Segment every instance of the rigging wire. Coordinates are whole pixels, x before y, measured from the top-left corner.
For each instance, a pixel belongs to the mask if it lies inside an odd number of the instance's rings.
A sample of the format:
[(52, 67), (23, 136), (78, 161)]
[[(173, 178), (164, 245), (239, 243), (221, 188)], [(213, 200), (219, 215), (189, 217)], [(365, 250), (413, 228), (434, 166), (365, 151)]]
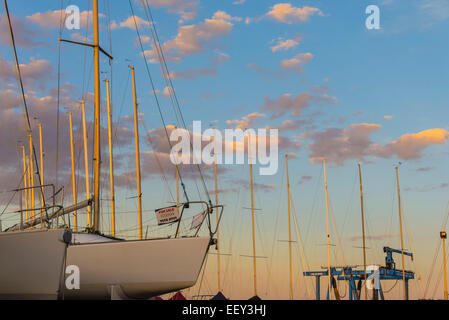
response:
[[(171, 78), (167, 65), (166, 61), (159, 39), (157, 31), (148, 1), (142, 0), (142, 3), (144, 7), (146, 16), (149, 23), (157, 53), (159, 58), (161, 67), (169, 89), (172, 99), (173, 107), (176, 107), (175, 115), (178, 114), (182, 124), (182, 127), (187, 130), (183, 116), (181, 111), (180, 106)], [(199, 164), (195, 164), (205, 193), (208, 199), (208, 201), (212, 206), (212, 202)], [(193, 148), (192, 143), (190, 142), (191, 151)], [(129, 1), (131, 5), (131, 0), (129, 0)], [(147, 64), (146, 58), (145, 63)], [(134, 13), (133, 15), (135, 20)]]
[(356, 183), (357, 179), (357, 174), (354, 174), (354, 178), (351, 192), (350, 197), (345, 214), (343, 222), (341, 229), (341, 233), (344, 234), (346, 223), (349, 213), (352, 212), (352, 206), (355, 190)]
[[(14, 198), (14, 197), (17, 192), (17, 191), (14, 190), (14, 192), (10, 198), (2, 212), (0, 213), (0, 217), (4, 214), (10, 204)], [(23, 173), (21, 178), (20, 179), (19, 185), (18, 185), (16, 189), (19, 189), (22, 183), (23, 177), (24, 179), (25, 174)]]
[[(303, 243), (301, 235), (298, 221), (295, 208), (294, 205), (293, 200), (292, 198), (291, 202), (295, 227), (296, 232), (298, 241), (298, 249), (301, 259), (301, 264), (304, 272), (305, 271), (310, 270), (310, 266), (305, 252)], [(310, 296), (309, 283), (303, 274), (304, 281), (306, 284), (306, 290), (308, 295)]]
[(172, 193), (164, 170), (161, 163), (158, 155), (154, 150), (155, 150), (151, 136), (149, 131), (143, 118), (141, 121), (146, 132), (147, 139), (149, 143), (153, 150), (153, 152), (154, 157), (156, 160), (160, 170), (163, 177), (164, 182), (165, 182), (172, 201), (175, 201), (175, 199)]
[(338, 231), (335, 217), (334, 212), (332, 207), (332, 203), (329, 195), (328, 194), (329, 210), (331, 217), (334, 234), (337, 241), (337, 250), (338, 258), (340, 259), (340, 263), (343, 265), (345, 265), (345, 258), (342, 244), (339, 235)]
[(56, 152), (55, 175), (55, 184), (58, 185), (59, 171), (59, 133), (60, 111), (60, 84), (61, 78), (60, 74), (61, 68), (61, 44), (60, 40), (62, 36), (63, 28), (62, 29), (63, 21), (63, 0), (61, 0), (60, 3), (61, 4), (60, 9), (59, 33), (58, 46), (58, 52), (57, 75), (57, 90), (56, 123)]
[[(168, 132), (167, 126), (164, 119), (159, 101), (157, 96), (157, 92), (150, 72), (141, 37), (134, 12), (131, 0), (129, 0), (129, 3), (136, 31), (137, 33), (142, 55), (144, 59), (147, 73), (149, 77), (153, 93), (155, 100), (163, 125), (164, 129), (170, 148), (172, 148), (172, 146)], [(187, 203), (189, 199), (182, 176), (179, 170), (178, 165), (177, 168), (180, 181)], [(207, 194), (208, 198), (210, 199), (209, 195)]]
[(387, 290), (383, 290), (384, 295), (386, 293), (388, 293), (394, 289), (392, 288), (396, 288), (395, 287), (399, 281), (400, 280), (396, 280), (392, 287), (391, 288)]
[[(423, 299), (425, 299), (431, 282), (436, 263), (436, 261), (438, 257), (441, 244), (441, 242), (439, 238), (437, 243), (436, 248), (431, 266), (430, 272), (427, 279)], [(448, 202), (445, 209), (446, 214), (444, 218), (442, 223), (441, 230), (446, 230), (447, 224), (449, 217), (449, 202)]]
[(311, 208), (308, 221), (307, 232), (305, 238), (305, 243), (307, 243), (308, 239), (310, 233), (311, 225), (313, 219), (316, 215), (313, 214), (315, 210), (317, 202), (319, 190), (321, 185), (322, 178), (323, 172), (323, 168), (324, 167), (320, 166), (320, 174), (317, 181), (315, 188), (315, 191), (312, 204), (312, 208)]
[[(228, 244), (230, 253), (232, 256), (233, 250), (233, 240), (236, 233), (236, 229), (238, 229), (235, 227), (238, 214), (238, 208), (240, 201), (240, 195), (241, 187), (239, 187), (237, 191), (237, 199), (235, 203), (234, 214), (234, 219), (233, 219), (231, 236), (229, 239), (229, 244)], [(226, 264), (224, 273), (223, 278), (223, 283), (227, 283), (225, 280), (227, 279), (227, 275), (230, 268), (231, 260), (233, 259), (228, 259), (227, 263)], [(233, 279), (228, 283), (233, 283), (232, 281)]]
[[(16, 65), (15, 71), (17, 83), (21, 99), (23, 109), (22, 110), (23, 116), (24, 114), (25, 127), (28, 134), (32, 135), (32, 132), (30, 120), (23, 83), (21, 71), (17, 53), (14, 35), (10, 16), (8, 8), (7, 2), (8, 1), (4, 0), (4, 5), (7, 17), (8, 23), (8, 29), (10, 37), (10, 41), (11, 49), (14, 57), (15, 67)], [(35, 169), (36, 167), (35, 175), (36, 173), (39, 181), (41, 181), (40, 169), (35, 148), (33, 141), (31, 144), (32, 150), (31, 161), (35, 161)], [(48, 211), (46, 207), (43, 186), (39, 188), (43, 201), (43, 206), (46, 214), (48, 217)]]
[(275, 251), (275, 247), (277, 239), (278, 233), (278, 229), (280, 213), (282, 191), (282, 187), (284, 182), (284, 178), (285, 172), (286, 171), (282, 170), (281, 181), (281, 185), (278, 204), (276, 213), (275, 218), (274, 233), (272, 246), (271, 247), (270, 264), (268, 268), (268, 274), (267, 279), (268, 277), (268, 282), (271, 283), (270, 279), (271, 281), (272, 272), (274, 255)]
[(410, 231), (407, 219), (407, 215), (405, 210), (402, 210), (407, 232), (407, 236), (409, 240), (413, 254), (414, 254), (413, 258), (413, 262), (416, 266), (418, 275), (418, 282), (421, 288), (422, 289), (423, 289), (422, 282), (422, 277), (420, 269), (420, 266), (416, 257), (416, 252), (413, 241), (411, 232)]

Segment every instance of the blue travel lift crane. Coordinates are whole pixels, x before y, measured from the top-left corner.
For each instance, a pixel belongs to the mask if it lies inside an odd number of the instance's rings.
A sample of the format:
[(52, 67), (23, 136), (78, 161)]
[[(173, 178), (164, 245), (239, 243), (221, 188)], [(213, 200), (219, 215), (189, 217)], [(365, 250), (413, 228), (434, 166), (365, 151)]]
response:
[[(408, 281), (414, 278), (414, 272), (410, 271), (404, 271), (396, 269), (396, 265), (393, 258), (393, 253), (402, 254), (402, 250), (393, 249), (389, 247), (383, 247), (384, 254), (386, 252), (385, 263), (385, 267), (379, 267), (378, 272), (379, 279), (378, 284), (378, 288), (373, 288), (373, 299), (378, 300), (380, 295), (381, 300), (384, 300), (384, 296), (381, 284), (381, 280), (403, 280), (405, 277), (406, 297), (408, 301), (409, 293)], [(360, 300), (360, 297), (362, 282), (365, 278), (365, 271), (352, 266), (346, 266), (342, 267), (331, 267), (331, 283), (336, 299), (340, 301), (340, 295), (338, 291), (336, 280), (348, 281), (349, 292), (348, 297), (349, 300)], [(314, 276), (316, 281), (316, 299), (320, 301), (320, 277), (328, 277), (329, 273), (327, 269), (323, 271), (309, 271), (303, 272), (304, 276)], [(370, 276), (374, 274), (375, 270), (367, 270), (366, 274), (370, 281)], [(403, 254), (411, 257), (413, 262), (413, 253), (404, 251)], [(329, 287), (327, 290), (327, 300), (329, 300)], [(356, 286), (356, 281), (358, 282)]]

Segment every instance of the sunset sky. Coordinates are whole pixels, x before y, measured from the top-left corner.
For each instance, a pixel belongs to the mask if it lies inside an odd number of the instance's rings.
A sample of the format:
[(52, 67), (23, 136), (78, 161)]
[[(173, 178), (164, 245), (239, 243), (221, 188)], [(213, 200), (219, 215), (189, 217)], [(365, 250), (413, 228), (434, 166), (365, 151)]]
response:
[[(406, 268), (422, 274), (422, 281), (411, 281), (411, 298), (442, 298), (442, 263), (440, 251), (427, 292), (426, 287), (439, 240), (439, 234), (448, 212), (449, 172), (447, 168), (449, 129), (449, 56), (449, 2), (445, 0), (313, 0), (276, 1), (264, 0), (148, 0), (186, 125), (190, 130), (194, 120), (202, 121), (203, 128), (279, 128), (279, 170), (275, 176), (260, 176), (255, 169), (255, 193), (259, 294), (262, 298), (288, 299), (288, 245), (285, 155), (290, 154), (289, 171), (292, 200), (306, 260), (302, 259), (295, 224), (292, 219), (295, 298), (313, 298), (311, 278), (307, 287), (301, 274), (305, 266), (316, 271), (327, 265), (325, 200), (322, 158), (326, 158), (327, 179), (331, 208), (332, 265), (362, 265), (360, 200), (357, 163), (361, 163), (367, 226), (368, 264), (384, 264), (383, 245), (400, 249), (399, 225), (395, 167), (399, 165), (401, 195), (404, 214), (404, 248), (415, 253), (414, 263), (407, 259)], [(93, 86), (92, 49), (63, 42), (58, 51), (58, 37), (74, 41), (92, 42), (91, 0), (8, 1), (29, 110), (32, 120), (34, 144), (38, 148), (37, 122), (43, 125), (45, 181), (64, 188), (64, 205), (72, 205), (72, 192), (68, 111), (73, 113), (78, 200), (85, 199), (84, 164), (80, 100), (85, 99), (89, 132), (89, 153), (92, 149)], [(169, 148), (145, 65), (147, 59), (166, 125), (178, 125), (155, 52), (151, 31), (140, 0), (131, 0), (146, 56), (141, 51), (128, 1), (100, 1), (100, 39), (102, 48), (113, 56), (112, 69), (106, 56), (101, 56), (101, 79), (112, 79), (112, 92), (118, 236), (137, 237), (137, 215), (132, 90), (129, 65), (135, 66), (140, 123), (144, 229), (151, 235), (161, 236), (174, 231), (168, 227), (156, 232), (154, 209), (172, 205), (176, 198), (175, 170), (168, 157)], [(249, 165), (218, 166), (219, 201), (226, 207), (221, 230), (222, 280), (224, 293), (232, 298), (250, 298), (253, 293), (252, 256)], [(2, 210), (12, 195), (6, 192), (19, 185), (23, 170), (16, 149), (26, 141), (5, 14), (2, 6), (0, 21), (0, 104), (0, 183)], [(102, 114), (103, 231), (110, 231), (109, 161), (107, 143), (107, 116)], [(208, 199), (194, 168), (183, 167), (181, 171), (190, 200)], [(215, 248), (208, 258), (200, 294), (213, 294), (217, 292)], [(77, 5), (81, 11), (81, 30), (60, 29), (61, 13), (69, 5)], [(380, 30), (368, 30), (365, 25), (367, 5), (380, 7)], [(60, 75), (59, 142), (59, 178), (56, 182), (56, 136), (58, 69)], [(202, 166), (210, 197), (215, 201), (213, 166)], [(16, 221), (17, 198), (1, 217), (3, 228)], [(402, 283), (398, 283), (386, 298), (401, 298)], [(193, 207), (186, 215), (186, 229), (197, 212)], [(105, 86), (102, 81), (102, 110), (106, 110)], [(199, 284), (187, 292), (189, 296), (198, 294)], [(383, 284), (386, 290), (393, 286), (393, 281)], [(158, 160), (163, 168), (167, 181), (162, 176)], [(395, 256), (399, 268), (401, 259)]]

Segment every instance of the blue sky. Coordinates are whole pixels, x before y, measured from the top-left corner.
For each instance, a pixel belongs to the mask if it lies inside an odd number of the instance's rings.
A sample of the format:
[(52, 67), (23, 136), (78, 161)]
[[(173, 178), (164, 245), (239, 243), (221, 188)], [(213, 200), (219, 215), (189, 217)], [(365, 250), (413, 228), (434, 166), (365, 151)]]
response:
[[(368, 235), (382, 240), (371, 240), (371, 263), (383, 264), (382, 245), (400, 247), (394, 169), (399, 160), (403, 202), (417, 255), (423, 274), (428, 273), (446, 208), (448, 191), (447, 146), (448, 133), (449, 67), (447, 32), (449, 25), (449, 3), (443, 0), (323, 1), (271, 1), (265, 0), (227, 1), (149, 0), (161, 42), (166, 50), (169, 71), (174, 72), (173, 83), (188, 127), (195, 120), (201, 120), (206, 128), (213, 122), (218, 129), (233, 127), (238, 123), (256, 128), (277, 127), (287, 120), (295, 122), (292, 130), (279, 131), (292, 148), (280, 148), (280, 169), (276, 176), (256, 176), (256, 204), (263, 212), (257, 218), (260, 223), (260, 254), (271, 257), (272, 244), (282, 259), (286, 258), (285, 245), (273, 239), (286, 237), (285, 153), (296, 154), (290, 163), (292, 194), (302, 236), (310, 235), (304, 243), (312, 268), (318, 269), (326, 263), (325, 240), (324, 194), (321, 162), (312, 163), (313, 157), (326, 157), (329, 189), (334, 214), (347, 263), (360, 264), (361, 254), (349, 238), (360, 235), (359, 201), (356, 166), (362, 160), (366, 207), (369, 219)], [(160, 139), (161, 123), (132, 21), (128, 1), (110, 2), (110, 14), (113, 63), (113, 90), (114, 120), (124, 135), (116, 141), (117, 171), (121, 178), (117, 193), (123, 235), (131, 235), (136, 222), (135, 186), (131, 176), (134, 169), (134, 144), (132, 133), (132, 97), (128, 65), (135, 65), (139, 110), (154, 140)], [(55, 90), (57, 83), (59, 1), (32, 1), (20, 0), (9, 3), (17, 38), (25, 40), (17, 47), (21, 64), (30, 64), (29, 73), (33, 81), (25, 82), (32, 115), (41, 117), (44, 127), (49, 180), (54, 179), (54, 160)], [(238, 255), (250, 253), (250, 219), (244, 207), (249, 207), (249, 169), (247, 165), (222, 167), (219, 179), (220, 199), (226, 206), (223, 228), (223, 250), (234, 254), (233, 261), (242, 268), (250, 263)], [(88, 93), (93, 91), (91, 50), (64, 43), (61, 48), (61, 82), (65, 99), (61, 106), (61, 117), (66, 119), (66, 110), (74, 112), (76, 129), (79, 133), (79, 108), (75, 101), (86, 95), (88, 111), (92, 108)], [(152, 210), (164, 206), (171, 200), (164, 182), (157, 170), (141, 123), (141, 149), (146, 161), (143, 184), (144, 220), (154, 221)], [(149, 63), (167, 124), (176, 124), (169, 100), (162, 94), (165, 87), (159, 64)], [(60, 182), (71, 195), (70, 168), (66, 122), (62, 121), (61, 164), (63, 177)], [(13, 176), (17, 166), (14, 141), (4, 140), (1, 147), (13, 156), (3, 158), (2, 167)], [(381, 29), (367, 30), (365, 8), (372, 4), (379, 5)], [(101, 46), (109, 52), (106, 1), (100, 1)], [(7, 35), (3, 27), (0, 52), (4, 60), (12, 61)], [(77, 40), (86, 34), (86, 24), (79, 30), (63, 30), (62, 38)], [(77, 162), (79, 194), (84, 192), (83, 157)], [(83, 12), (91, 9), (90, 1), (63, 1), (62, 8), (74, 3)], [(134, 13), (145, 22), (145, 14), (139, 1), (133, 1)], [(111, 77), (111, 68), (103, 56), (101, 65), (102, 77)], [(13, 78), (2, 75), (2, 89), (14, 88)], [(185, 178), (191, 197), (198, 195), (193, 179)], [(213, 192), (213, 171), (207, 167), (206, 183)], [(238, 290), (227, 289), (236, 294), (250, 294), (251, 284), (248, 280), (248, 285)], [(143, 23), (139, 29), (143, 37), (151, 37), (150, 28)], [(213, 288), (214, 264), (210, 262), (208, 276)], [(172, 171), (168, 176), (171, 192), (175, 191)], [(307, 103), (292, 100), (300, 94), (309, 99)], [(286, 298), (289, 291), (280, 289), (276, 297)], [(145, 50), (151, 50), (152, 38), (143, 43)], [(87, 35), (91, 39), (93, 25), (90, 21)], [(103, 172), (107, 174), (108, 163), (105, 159)], [(236, 224), (244, 230), (235, 234)], [(79, 140), (75, 150), (83, 150)], [(279, 270), (287, 270), (286, 260)], [(261, 279), (269, 272), (261, 269)], [(281, 107), (282, 95), (288, 101)], [(106, 184), (104, 193), (107, 198), (109, 188)], [(14, 119), (20, 119), (18, 107)], [(297, 271), (302, 270), (297, 258)], [(109, 212), (106, 200), (103, 209)], [(408, 239), (405, 247), (412, 248)]]

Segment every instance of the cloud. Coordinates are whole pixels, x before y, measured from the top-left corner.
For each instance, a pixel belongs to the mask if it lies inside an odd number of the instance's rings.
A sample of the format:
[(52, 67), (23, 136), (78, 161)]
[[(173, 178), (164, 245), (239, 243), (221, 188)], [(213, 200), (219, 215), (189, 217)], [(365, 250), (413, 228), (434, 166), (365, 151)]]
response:
[[(31, 23), (38, 25), (43, 28), (48, 29), (60, 28), (60, 26), (64, 27), (65, 21), (67, 15), (65, 10), (57, 10), (51, 11), (51, 10), (44, 12), (37, 12), (25, 18)], [(82, 29), (86, 29), (89, 22), (92, 24), (93, 18), (91, 9), (90, 11), (84, 11), (80, 12), (80, 26)], [(105, 18), (105, 14), (99, 13), (99, 18)]]
[(436, 128), (422, 131), (417, 133), (409, 134), (405, 134), (396, 140), (382, 147), (376, 146), (375, 149), (375, 153), (383, 157), (390, 157), (394, 155), (401, 159), (412, 159), (421, 158), (423, 150), (432, 145), (444, 145), (449, 138), (449, 132), (444, 129)]
[(449, 132), (443, 129), (431, 129), (412, 134), (404, 134), (396, 140), (384, 146), (374, 143), (370, 138), (371, 134), (379, 130), (381, 126), (377, 124), (359, 123), (361, 124), (354, 124), (344, 129), (333, 128), (329, 128), (321, 132), (317, 132), (307, 135), (314, 141), (308, 146), (311, 151), (310, 160), (314, 163), (320, 162), (323, 158), (338, 165), (343, 165), (346, 160), (353, 159), (364, 160), (364, 158), (369, 156), (385, 158), (389, 158), (393, 156), (404, 160), (422, 158), (422, 152), (428, 147), (434, 145), (443, 145), (449, 137)]
[(280, 97), (276, 100), (272, 100), (268, 97), (265, 98), (265, 105), (262, 106), (261, 109), (272, 113), (271, 119), (279, 118), (291, 112), (291, 117), (299, 117), (304, 109), (308, 107), (312, 104), (319, 105), (332, 105), (337, 103), (337, 98), (329, 96), (325, 94), (321, 95), (312, 95), (308, 92), (304, 92), (299, 94), (294, 97), (290, 94), (285, 94)]
[[(19, 18), (13, 15), (10, 15), (11, 19), (11, 23), (13, 28), (15, 43), (17, 47), (23, 48), (28, 50), (30, 49), (34, 49), (37, 47), (50, 47), (47, 43), (40, 41), (36, 40), (41, 35), (35, 29), (30, 26), (30, 24)], [(9, 46), (10, 42), (9, 27), (7, 22), (6, 15), (2, 14), (4, 15), (0, 15), (0, 42), (4, 44)]]
[(271, 47), (271, 51), (274, 52), (282, 51), (286, 51), (295, 47), (300, 44), (301, 40), (302, 42), (302, 38), (299, 34), (295, 39), (288, 39), (278, 38), (277, 40), (277, 44)]
[(389, 121), (391, 121), (394, 117), (395, 116), (389, 115), (385, 115), (384, 118), (385, 119)]
[(426, 172), (436, 169), (433, 167), (421, 167), (419, 168), (418, 168), (414, 171), (421, 172)]
[(231, 4), (236, 5), (240, 5), (245, 3), (247, 1), (245, 0), (239, 0), (235, 1)]
[(218, 50), (215, 50), (214, 55), (210, 59), (212, 63), (214, 66), (218, 66), (222, 65), (228, 61), (229, 61), (230, 57), (229, 55), (225, 53)]
[(259, 73), (269, 77), (275, 77), (279, 79), (284, 79), (285, 75), (292, 72), (299, 74), (304, 72), (303, 66), (310, 62), (313, 58), (313, 54), (309, 53), (300, 53), (293, 57), (294, 58), (282, 60), (279, 66), (278, 70), (274, 71), (269, 70), (252, 63), (247, 65), (249, 68), (254, 70)]
[[(151, 39), (149, 36), (141, 35), (140, 39), (142, 42), (143, 43), (149, 43)], [(138, 42), (138, 39), (137, 40)]]
[(360, 124), (354, 124), (345, 129), (329, 128), (322, 132), (318, 132), (314, 133), (309, 136), (314, 142), (308, 146), (311, 152), (310, 159), (311, 163), (320, 163), (324, 158), (329, 162), (333, 162), (339, 165), (343, 165), (346, 159), (362, 159), (367, 156), (372, 155), (372, 149), (373, 143), (370, 138), (371, 133), (378, 131), (382, 126), (375, 124), (362, 123)]
[(312, 176), (302, 176), (297, 183), (297, 185), (300, 185), (311, 180), (312, 180)]
[(236, 129), (240, 129), (244, 130), (246, 129), (253, 128), (253, 123), (258, 119), (262, 118), (266, 118), (266, 115), (262, 113), (256, 112), (254, 112), (243, 117), (239, 120), (227, 120), (226, 123), (229, 127), (235, 125)]
[(421, 10), (429, 19), (429, 21), (433, 21), (430, 23), (440, 22), (449, 19), (449, 5), (448, 1), (444, 0), (422, 0), (424, 1), (420, 1), (421, 9)]
[(321, 93), (325, 93), (329, 91), (329, 87), (325, 86), (316, 86), (311, 89), (312, 92)]
[(310, 125), (312, 123), (312, 119), (304, 120), (293, 120), (287, 119), (289, 120), (284, 120), (280, 126), (268, 126), (265, 128), (270, 129), (278, 129), (281, 133), (289, 131), (299, 130), (302, 126), (306, 125)]
[(216, 69), (206, 68), (193, 68), (193, 69), (182, 71), (174, 71), (170, 72), (170, 75), (172, 79), (189, 79), (191, 80), (196, 79), (200, 76), (213, 76), (211, 77), (217, 76), (218, 72)]
[[(195, 18), (197, 14), (197, 7), (198, 1), (176, 0), (152, 0), (148, 2), (151, 8), (166, 8), (169, 13), (173, 13), (181, 15), (182, 20), (191, 20)], [(142, 5), (140, 0), (134, 0), (138, 5)]]
[(305, 6), (301, 8), (294, 7), (289, 3), (279, 3), (270, 8), (272, 9), (265, 15), (279, 22), (290, 24), (301, 22), (307, 22), (311, 16), (316, 14), (321, 16), (325, 16), (320, 9), (313, 7)]
[[(228, 35), (232, 29), (233, 25), (232, 21), (240, 19), (238, 18), (234, 18), (225, 12), (223, 11), (218, 11), (209, 19), (205, 19), (203, 22), (196, 25), (187, 25), (179, 26), (177, 36), (171, 40), (169, 40), (162, 45), (163, 50), (168, 60), (178, 62), (180, 62), (183, 57), (202, 53), (208, 48), (212, 47), (215, 40), (222, 36)], [(152, 49), (145, 51), (144, 53), (151, 63), (157, 62), (157, 52), (152, 44)]]
[(91, 38), (87, 36), (83, 35), (80, 33), (72, 33), (70, 37), (76, 41), (78, 41), (88, 43), (92, 42)]
[[(140, 28), (143, 26), (149, 26), (150, 24), (148, 21), (141, 18), (137, 16), (130, 16), (125, 20), (121, 22), (118, 24), (114, 21), (111, 22), (111, 30), (113, 30), (121, 28), (128, 28), (134, 30), (137, 23), (137, 27)], [(147, 36), (148, 40), (150, 39)]]
[[(45, 89), (46, 81), (52, 79), (53, 69), (50, 60), (38, 59), (30, 58), (30, 61), (27, 63), (21, 63), (20, 68), (25, 89), (36, 89), (34, 88)], [(0, 55), (1, 74), (5, 81), (16, 81), (16, 68), (12, 62), (4, 60)]]
[[(65, 10), (56, 10), (52, 11), (51, 10), (44, 12), (37, 12), (25, 18), (30, 22), (36, 24), (43, 28), (52, 29), (56, 27), (60, 28), (60, 26), (64, 27), (65, 20), (67, 15)], [(87, 16), (92, 14), (92, 11), (86, 12), (87, 11), (80, 13), (80, 21), (85, 27), (87, 20)]]
[(304, 71), (303, 66), (308, 63), (314, 58), (313, 54), (309, 53), (301, 53), (299, 54), (298, 54), (294, 57), (290, 59), (282, 60), (281, 65), (283, 69), (293, 70), (295, 72), (299, 73), (303, 73)]
[(242, 21), (242, 18), (238, 17), (233, 17), (224, 11), (223, 11), (219, 10), (221, 11), (216, 11), (213, 16), (212, 19), (220, 20), (231, 21)]
[(254, 70), (259, 73), (269, 77), (273, 76), (274, 77), (278, 77), (278, 79), (281, 75), (278, 73), (273, 72), (257, 65), (258, 64), (255, 64), (251, 63), (247, 65), (248, 67), (249, 68)]
[(171, 95), (172, 91), (172, 88), (167, 86), (167, 88), (166, 86), (162, 92), (162, 95), (167, 97)]

